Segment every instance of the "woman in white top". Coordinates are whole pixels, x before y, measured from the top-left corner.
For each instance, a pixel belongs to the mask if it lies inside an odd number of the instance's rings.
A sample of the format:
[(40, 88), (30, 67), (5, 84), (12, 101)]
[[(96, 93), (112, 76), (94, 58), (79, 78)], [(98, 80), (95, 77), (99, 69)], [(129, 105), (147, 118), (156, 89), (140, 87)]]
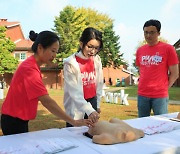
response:
[[(99, 118), (100, 108), (100, 104), (102, 92), (103, 82), (103, 75), (101, 59), (97, 54), (103, 47), (102, 36), (101, 32), (91, 27), (89, 27), (84, 30), (80, 39), (80, 46), (79, 51), (75, 53), (69, 57), (64, 60), (64, 106), (67, 114), (71, 116), (72, 118), (77, 120), (83, 118), (87, 119), (88, 118), (92, 120), (92, 122), (97, 122)], [(73, 126), (68, 123), (67, 122), (67, 127)]]

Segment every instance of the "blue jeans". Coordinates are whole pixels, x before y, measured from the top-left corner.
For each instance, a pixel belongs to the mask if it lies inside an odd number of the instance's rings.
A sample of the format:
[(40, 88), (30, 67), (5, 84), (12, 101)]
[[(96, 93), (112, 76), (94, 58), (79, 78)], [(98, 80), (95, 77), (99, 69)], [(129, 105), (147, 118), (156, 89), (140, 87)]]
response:
[(150, 116), (151, 110), (152, 108), (154, 115), (167, 114), (168, 112), (168, 99), (167, 97), (163, 98), (151, 98), (138, 95), (138, 117), (145, 117)]

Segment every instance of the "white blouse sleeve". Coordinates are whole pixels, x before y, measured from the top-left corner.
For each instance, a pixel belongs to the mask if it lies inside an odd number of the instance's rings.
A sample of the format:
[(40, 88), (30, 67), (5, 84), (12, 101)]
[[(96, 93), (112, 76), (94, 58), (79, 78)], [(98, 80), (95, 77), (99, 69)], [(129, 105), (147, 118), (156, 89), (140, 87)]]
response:
[(80, 70), (76, 70), (79, 68), (74, 68), (76, 67), (68, 63), (64, 63), (64, 85), (65, 95), (64, 99), (67, 99), (67, 96), (72, 98), (69, 100), (73, 100), (72, 102), (68, 102), (68, 100), (63, 100), (67, 103), (65, 104), (68, 105), (68, 103), (74, 103), (75, 107), (81, 111), (86, 113), (88, 116), (93, 112), (95, 111), (90, 103), (85, 100), (84, 98), (82, 82)]

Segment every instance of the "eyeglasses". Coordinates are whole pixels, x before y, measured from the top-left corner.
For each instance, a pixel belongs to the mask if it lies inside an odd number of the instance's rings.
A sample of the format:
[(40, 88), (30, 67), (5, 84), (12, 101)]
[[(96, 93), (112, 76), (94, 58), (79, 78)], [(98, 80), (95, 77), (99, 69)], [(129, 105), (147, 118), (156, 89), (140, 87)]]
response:
[(147, 32), (149, 31), (144, 31), (144, 35), (149, 35), (147, 34), (152, 35), (153, 35), (158, 32), (156, 31), (151, 31)]
[(85, 46), (87, 47), (89, 51), (95, 50), (97, 53), (100, 49), (100, 47), (96, 47), (88, 45)]

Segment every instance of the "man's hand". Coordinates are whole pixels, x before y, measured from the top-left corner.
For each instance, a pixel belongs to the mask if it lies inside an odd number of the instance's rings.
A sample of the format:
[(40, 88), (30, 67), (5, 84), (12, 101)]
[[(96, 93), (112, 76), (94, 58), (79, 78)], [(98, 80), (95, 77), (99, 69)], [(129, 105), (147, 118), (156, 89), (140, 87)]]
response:
[(90, 118), (92, 122), (95, 123), (97, 122), (100, 117), (98, 113), (95, 111), (91, 113), (88, 117), (89, 120)]
[(78, 127), (79, 126), (84, 126), (93, 127), (94, 126), (93, 122), (89, 119), (81, 119), (79, 120), (74, 120), (74, 124), (73, 125)]

